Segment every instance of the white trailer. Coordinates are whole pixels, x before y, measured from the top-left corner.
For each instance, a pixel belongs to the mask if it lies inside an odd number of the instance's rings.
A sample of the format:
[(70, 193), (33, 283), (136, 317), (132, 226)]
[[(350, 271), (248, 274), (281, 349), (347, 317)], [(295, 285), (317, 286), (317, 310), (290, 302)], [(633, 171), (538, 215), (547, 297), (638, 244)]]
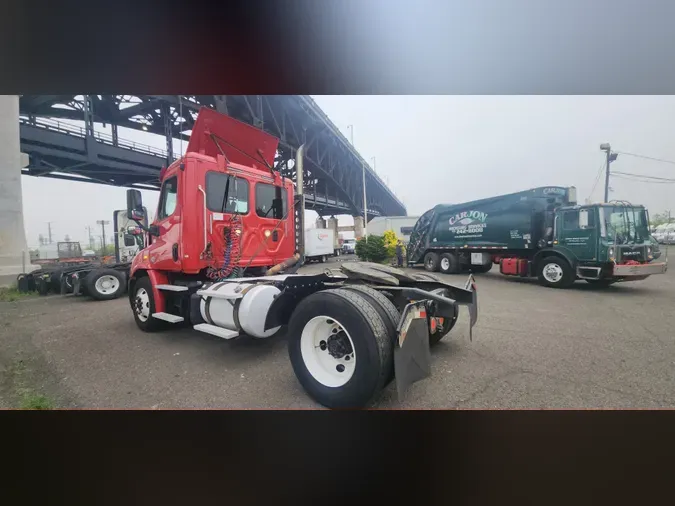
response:
[(417, 216), (393, 216), (391, 217), (376, 217), (369, 221), (367, 228), (368, 234), (379, 235), (379, 236), (383, 235), (386, 230), (393, 230), (396, 234), (397, 238), (405, 243), (409, 242), (411, 232), (419, 217)]
[(334, 254), (335, 232), (331, 229), (312, 228), (305, 230), (305, 257), (306, 261), (314, 261), (325, 262), (328, 258)]

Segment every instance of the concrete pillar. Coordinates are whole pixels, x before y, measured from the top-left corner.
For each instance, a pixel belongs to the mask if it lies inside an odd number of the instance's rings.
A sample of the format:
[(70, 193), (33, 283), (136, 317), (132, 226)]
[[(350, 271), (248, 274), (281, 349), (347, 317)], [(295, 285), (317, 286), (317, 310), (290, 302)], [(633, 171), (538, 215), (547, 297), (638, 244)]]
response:
[(363, 216), (354, 216), (354, 230), (355, 238), (358, 239), (362, 238), (364, 234), (364, 220)]
[(325, 229), (326, 227), (326, 220), (320, 216), (318, 218), (317, 216), (315, 227), (321, 229)]
[(334, 231), (334, 235), (337, 239), (338, 235), (338, 219), (333, 216), (331, 216), (327, 221), (327, 227), (328, 229), (332, 229)]
[(21, 178), (22, 165), (27, 165), (27, 157), (20, 152), (19, 110), (19, 97), (15, 95), (0, 95), (0, 286), (7, 286), (15, 283), (17, 275), (23, 272), (23, 264), (26, 263), (26, 270), (30, 270), (30, 261), (25, 234), (23, 216)]

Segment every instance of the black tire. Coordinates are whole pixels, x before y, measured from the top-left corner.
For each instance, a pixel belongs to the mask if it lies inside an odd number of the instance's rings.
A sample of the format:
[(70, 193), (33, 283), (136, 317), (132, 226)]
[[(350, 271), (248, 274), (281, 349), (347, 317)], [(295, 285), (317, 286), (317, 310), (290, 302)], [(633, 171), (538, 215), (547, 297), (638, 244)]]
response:
[[(387, 333), (392, 344), (394, 347), (397, 337), (397, 329), (401, 316), (398, 310), (391, 300), (379, 291), (363, 285), (346, 285), (345, 289), (354, 291), (368, 300), (377, 311), (387, 328)], [(387, 377), (386, 383), (388, 384), (394, 377), (393, 361), (391, 370)]]
[[(353, 290), (339, 289), (332, 289), (314, 293), (300, 302), (291, 317), (288, 330), (288, 346), (290, 360), (297, 378), (310, 397), (327, 408), (360, 408), (369, 406), (381, 392), (387, 381), (393, 368), (393, 345), (388, 334), (387, 326), (376, 309), (367, 298)], [(318, 381), (308, 370), (301, 351), (302, 334), (308, 322), (319, 315), (334, 319), (341, 324), (352, 340), (355, 356), (355, 366), (352, 377), (342, 386), (330, 387)]]
[[(134, 295), (129, 297), (131, 307), (137, 327), (146, 332), (154, 332), (162, 329), (166, 327), (165, 322), (152, 317), (155, 312), (155, 303), (152, 288), (152, 283), (148, 277), (142, 277), (138, 279), (134, 285)], [(140, 303), (136, 296), (143, 289), (148, 296), (148, 315), (146, 320), (141, 319), (137, 310), (137, 305)]]
[(325, 263), (327, 259), (326, 255), (322, 255), (320, 258), (320, 263)]
[(455, 274), (459, 272), (459, 262), (455, 254), (449, 253), (445, 253), (441, 255), (439, 263), (439, 269), (441, 273), (448, 274)]
[[(117, 270), (113, 269), (95, 269), (88, 273), (84, 279), (84, 283), (87, 288), (87, 291), (90, 297), (96, 300), (112, 300), (117, 298), (124, 294), (126, 280), (124, 274)], [(107, 289), (101, 286), (97, 286), (97, 281), (104, 277), (111, 277), (117, 280), (117, 286), (111, 289)]]
[(61, 280), (63, 269), (56, 269), (51, 273), (50, 280), (50, 291), (56, 293), (60, 293), (61, 289)]
[[(575, 274), (570, 265), (565, 259), (557, 256), (551, 256), (543, 259), (538, 262), (537, 270), (539, 283), (544, 286), (555, 288), (568, 288), (573, 284), (576, 278)], [(550, 266), (555, 266), (554, 270), (560, 270), (562, 274), (557, 280), (553, 280), (550, 274), (548, 277), (544, 274)]]
[(36, 281), (36, 288), (39, 295), (44, 296), (48, 295), (50, 291), (50, 284), (49, 279), (46, 279), (41, 275), (40, 274)]
[(432, 252), (428, 252), (424, 258), (424, 267), (426, 271), (430, 272), (434, 272), (438, 271), (439, 267), (439, 254)]

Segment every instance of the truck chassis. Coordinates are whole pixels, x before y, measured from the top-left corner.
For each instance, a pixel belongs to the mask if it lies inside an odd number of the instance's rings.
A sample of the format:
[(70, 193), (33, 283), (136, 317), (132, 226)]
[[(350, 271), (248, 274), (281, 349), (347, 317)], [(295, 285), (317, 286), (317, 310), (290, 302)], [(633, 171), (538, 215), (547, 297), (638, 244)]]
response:
[(229, 340), (245, 336), (258, 339), (274, 337), (283, 326), (287, 328), (289, 357), (296, 376), (307, 393), (320, 404), (330, 408), (358, 408), (371, 406), (385, 386), (395, 378), (399, 397), (403, 396), (409, 385), (431, 375), (430, 348), (450, 332), (458, 318), (458, 305), (468, 306), (470, 316), (469, 331), (477, 321), (477, 297), (473, 277), (469, 276), (464, 288), (454, 287), (426, 273), (408, 274), (401, 270), (377, 264), (355, 262), (342, 265), (340, 269), (313, 275), (287, 274), (233, 279), (212, 283), (176, 278), (169, 284), (154, 284), (151, 272), (137, 272), (129, 281), (129, 300), (137, 326), (147, 332), (164, 329), (169, 325), (189, 324), (196, 330)]
[(36, 291), (41, 295), (47, 295), (51, 293), (86, 295), (95, 300), (111, 300), (121, 297), (126, 291), (130, 267), (130, 263), (101, 264), (95, 263), (66, 266), (60, 266), (46, 267), (27, 274), (21, 274), (17, 279), (18, 288), (23, 291)]

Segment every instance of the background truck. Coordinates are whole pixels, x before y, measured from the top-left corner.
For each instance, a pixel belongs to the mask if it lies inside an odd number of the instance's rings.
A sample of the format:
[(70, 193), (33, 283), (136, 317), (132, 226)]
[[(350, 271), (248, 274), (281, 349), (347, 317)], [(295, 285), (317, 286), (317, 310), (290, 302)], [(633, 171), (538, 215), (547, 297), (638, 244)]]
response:
[(335, 240), (335, 233), (332, 229), (313, 228), (305, 230), (305, 261), (317, 261), (322, 263), (326, 262), (328, 258), (334, 255), (336, 251)]
[(463, 288), (452, 286), (426, 273), (408, 273), (382, 265), (346, 262), (337, 270), (308, 275), (296, 273), (305, 258), (304, 236), (303, 145), (297, 150), (295, 164), (297, 195), (292, 181), (273, 167), (278, 140), (263, 131), (203, 107), (196, 118), (185, 154), (160, 174), (161, 189), (155, 221), (148, 227), (141, 221), (148, 213), (143, 209), (140, 190), (127, 190), (127, 212), (148, 232), (148, 244), (132, 261), (128, 286), (130, 307), (137, 326), (145, 333), (188, 323), (194, 330), (230, 340), (244, 336), (256, 339), (272, 338), (286, 327), (289, 357), (297, 379), (311, 397), (327, 407), (366, 407), (394, 377), (398, 391), (404, 392), (409, 384), (430, 375), (430, 346), (444, 337), (456, 324), (459, 304), (469, 307), (470, 329), (477, 320), (476, 292), (471, 276)]
[[(113, 222), (115, 233), (115, 257), (82, 257), (80, 244), (76, 242), (58, 243), (53, 250), (60, 252), (56, 259), (46, 259), (31, 262), (41, 265), (41, 268), (28, 274), (20, 274), (17, 280), (19, 289), (24, 291), (36, 290), (43, 295), (53, 292), (64, 294), (86, 295), (96, 300), (109, 300), (118, 298), (126, 292), (129, 269), (134, 256), (144, 245), (143, 230), (133, 221), (128, 219), (126, 209), (113, 212)], [(47, 253), (50, 248), (44, 248)]]
[(388, 230), (394, 231), (398, 239), (405, 243), (408, 243), (413, 229), (419, 217), (415, 216), (395, 216), (391, 217), (374, 217), (368, 224), (367, 230), (369, 234), (382, 236)]
[(453, 273), (468, 271), (480, 273), (489, 271), (494, 263), (499, 265), (501, 274), (524, 277), (536, 276), (543, 286), (567, 288), (578, 279), (600, 285), (608, 285), (618, 281), (642, 280), (650, 275), (665, 273), (668, 262), (654, 262), (660, 255), (658, 244), (650, 238), (647, 211), (643, 206), (635, 206), (626, 202), (586, 205), (576, 205), (576, 189), (550, 186), (454, 205), (438, 205), (421, 216), (413, 229), (408, 250), (408, 265), (423, 263), (426, 270)]

